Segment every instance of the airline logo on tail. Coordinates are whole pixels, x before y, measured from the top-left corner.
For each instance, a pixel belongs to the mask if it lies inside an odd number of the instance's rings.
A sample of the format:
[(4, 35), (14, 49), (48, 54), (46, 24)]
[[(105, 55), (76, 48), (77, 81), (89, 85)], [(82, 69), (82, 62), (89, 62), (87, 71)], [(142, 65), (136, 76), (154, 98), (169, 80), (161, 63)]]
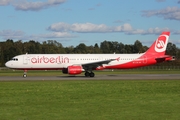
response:
[(156, 41), (155, 47), (155, 51), (158, 52), (164, 52), (166, 49), (167, 43), (169, 36), (165, 35), (161, 35)]

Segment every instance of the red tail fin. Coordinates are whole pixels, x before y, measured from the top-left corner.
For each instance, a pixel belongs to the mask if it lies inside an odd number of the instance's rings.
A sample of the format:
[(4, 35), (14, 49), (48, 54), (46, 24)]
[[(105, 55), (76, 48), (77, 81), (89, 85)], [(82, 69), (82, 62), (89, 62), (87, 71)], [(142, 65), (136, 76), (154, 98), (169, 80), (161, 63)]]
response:
[(157, 39), (146, 52), (145, 55), (151, 55), (155, 54), (158, 55), (156, 54), (160, 55), (164, 55), (165, 53), (168, 41), (169, 40), (170, 32), (162, 32), (162, 33)]

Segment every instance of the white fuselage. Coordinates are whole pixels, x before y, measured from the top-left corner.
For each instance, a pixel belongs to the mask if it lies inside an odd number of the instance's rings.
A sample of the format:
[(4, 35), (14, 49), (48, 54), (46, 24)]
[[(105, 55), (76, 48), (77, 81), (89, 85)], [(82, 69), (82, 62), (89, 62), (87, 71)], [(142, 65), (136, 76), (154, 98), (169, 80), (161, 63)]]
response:
[[(142, 59), (138, 59), (144, 54), (23, 54), (25, 55), (21, 55), (15, 56), (13, 59), (15, 60), (8, 61), (6, 64), (9, 68), (20, 69), (34, 70), (39, 69), (60, 69), (65, 68), (72, 65), (79, 65), (97, 62), (100, 61), (111, 59), (118, 59), (113, 61), (112, 61), (107, 64), (103, 64), (103, 68), (104, 67), (109, 69), (111, 66), (122, 65), (133, 61), (133, 63), (135, 66), (140, 65), (142, 66), (146, 64), (147, 62), (147, 58)], [(127, 69), (122, 67), (120, 67), (120, 66), (115, 69)], [(133, 69), (133, 66), (132, 67)]]

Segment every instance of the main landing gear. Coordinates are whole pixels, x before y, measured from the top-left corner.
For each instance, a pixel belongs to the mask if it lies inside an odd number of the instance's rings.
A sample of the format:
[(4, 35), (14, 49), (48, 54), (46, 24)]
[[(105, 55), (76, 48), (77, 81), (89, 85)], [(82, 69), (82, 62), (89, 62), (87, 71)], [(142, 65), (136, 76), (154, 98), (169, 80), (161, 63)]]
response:
[(86, 71), (85, 74), (86, 77), (94, 77), (95, 75), (92, 71), (90, 72)]
[(26, 78), (27, 76), (27, 70), (24, 70), (24, 72), (23, 77)]

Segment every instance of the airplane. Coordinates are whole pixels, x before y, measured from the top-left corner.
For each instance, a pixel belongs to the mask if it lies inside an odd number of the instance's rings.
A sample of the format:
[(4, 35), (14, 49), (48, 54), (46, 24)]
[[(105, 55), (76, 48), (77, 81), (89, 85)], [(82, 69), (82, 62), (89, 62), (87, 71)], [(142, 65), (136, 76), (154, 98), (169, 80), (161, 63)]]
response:
[(169, 31), (164, 31), (155, 41), (151, 46), (145, 53), (129, 54), (27, 54), (19, 55), (14, 57), (10, 60), (5, 63), (5, 66), (11, 69), (24, 70), (24, 72), (23, 77), (27, 77), (27, 71), (30, 70), (62, 70), (62, 73), (71, 75), (75, 75), (80, 74), (85, 71), (85, 77), (94, 77), (95, 75), (93, 71), (95, 70), (114, 69), (129, 69), (147, 66), (152, 65), (166, 61), (171, 61), (175, 59), (174, 56), (166, 55), (165, 54), (166, 48), (167, 46), (170, 33)]

